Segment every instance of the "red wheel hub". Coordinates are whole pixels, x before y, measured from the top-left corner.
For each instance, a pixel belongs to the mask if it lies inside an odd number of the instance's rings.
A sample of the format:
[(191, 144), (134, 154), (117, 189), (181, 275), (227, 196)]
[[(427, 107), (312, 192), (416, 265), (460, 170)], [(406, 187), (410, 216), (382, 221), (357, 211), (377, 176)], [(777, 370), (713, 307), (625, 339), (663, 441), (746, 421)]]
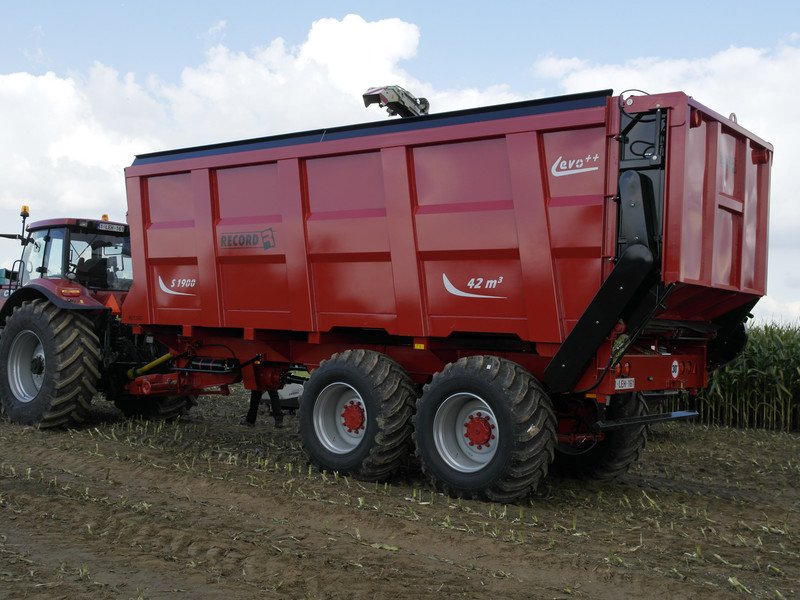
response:
[(489, 417), (479, 412), (478, 413), (469, 415), (468, 420), (464, 423), (465, 431), (464, 437), (468, 438), (470, 446), (476, 446), (479, 451), (485, 447), (490, 447), (491, 442), (496, 436), (491, 432), (495, 429), (495, 425), (491, 423)]
[(344, 411), (340, 414), (343, 420), (342, 423), (349, 433), (357, 433), (365, 427), (365, 413), (362, 405), (352, 400), (344, 407)]

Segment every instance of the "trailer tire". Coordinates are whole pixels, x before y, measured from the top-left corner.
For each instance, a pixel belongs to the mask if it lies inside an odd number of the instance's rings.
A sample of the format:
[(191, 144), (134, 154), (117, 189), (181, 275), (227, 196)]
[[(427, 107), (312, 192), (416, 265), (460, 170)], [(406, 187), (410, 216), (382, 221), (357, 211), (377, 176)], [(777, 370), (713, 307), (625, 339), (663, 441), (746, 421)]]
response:
[(101, 354), (99, 340), (87, 318), (75, 311), (63, 310), (42, 299), (24, 302), (8, 317), (0, 341), (0, 394), (4, 411), (12, 422), (46, 428), (68, 425), (86, 420), (100, 376), (99, 367)]
[(302, 443), (309, 460), (320, 469), (353, 475), (361, 479), (372, 481), (384, 480), (395, 472), (410, 453), (411, 421), (416, 396), (412, 382), (403, 368), (385, 355), (369, 350), (346, 350), (321, 363), (318, 369), (314, 370), (304, 388), (299, 407), (298, 418)]
[(191, 395), (183, 396), (163, 396), (141, 397), (125, 395), (117, 397), (114, 401), (115, 406), (128, 418), (138, 418), (152, 420), (162, 420), (167, 421), (176, 419), (185, 414), (197, 403), (196, 397)]
[[(566, 446), (557, 445), (554, 470), (561, 474), (569, 476), (585, 476), (600, 480), (612, 480), (626, 473), (632, 464), (638, 460), (645, 446), (647, 438), (647, 425), (632, 425), (622, 428), (608, 431), (604, 440), (593, 444), (583, 451), (569, 450)], [(614, 395), (606, 413), (606, 419), (613, 419), (643, 415), (647, 413), (647, 406), (642, 395), (638, 393)]]
[(506, 502), (529, 495), (547, 474), (553, 456), (556, 439), (556, 421), (550, 400), (537, 381), (529, 372), (513, 362), (494, 356), (472, 356), (450, 363), (427, 384), (418, 402), (414, 423), (414, 438), (417, 456), (423, 469), (437, 489), (452, 496)]

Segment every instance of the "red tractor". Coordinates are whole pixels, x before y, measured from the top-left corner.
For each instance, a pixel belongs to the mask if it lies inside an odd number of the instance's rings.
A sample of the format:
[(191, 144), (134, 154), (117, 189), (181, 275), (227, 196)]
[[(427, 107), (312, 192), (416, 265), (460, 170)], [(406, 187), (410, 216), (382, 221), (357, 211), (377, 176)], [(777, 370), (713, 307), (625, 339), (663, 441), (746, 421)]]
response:
[(170, 417), (178, 415), (195, 401), (192, 395), (173, 396), (157, 395), (135, 398), (126, 391), (126, 384), (138, 373), (157, 369), (171, 357), (166, 348), (148, 335), (136, 335), (119, 320), (120, 309), (133, 278), (128, 225), (103, 220), (59, 219), (36, 222), (25, 229), (28, 207), (22, 207), (23, 233), (2, 235), (20, 240), (25, 249), (11, 270), (0, 270), (0, 320), (3, 324), (0, 346), (0, 391), (3, 409), (14, 422), (50, 427), (79, 422), (86, 417), (92, 397), (100, 391), (128, 415)]

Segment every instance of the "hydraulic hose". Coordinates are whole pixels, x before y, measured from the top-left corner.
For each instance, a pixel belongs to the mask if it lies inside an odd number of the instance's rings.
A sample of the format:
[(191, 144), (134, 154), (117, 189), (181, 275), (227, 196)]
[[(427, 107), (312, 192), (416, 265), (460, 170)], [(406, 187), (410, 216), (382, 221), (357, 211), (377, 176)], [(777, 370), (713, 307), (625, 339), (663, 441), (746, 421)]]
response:
[(169, 361), (175, 356), (170, 353), (168, 353), (139, 368), (132, 368), (127, 371), (127, 377), (132, 380)]

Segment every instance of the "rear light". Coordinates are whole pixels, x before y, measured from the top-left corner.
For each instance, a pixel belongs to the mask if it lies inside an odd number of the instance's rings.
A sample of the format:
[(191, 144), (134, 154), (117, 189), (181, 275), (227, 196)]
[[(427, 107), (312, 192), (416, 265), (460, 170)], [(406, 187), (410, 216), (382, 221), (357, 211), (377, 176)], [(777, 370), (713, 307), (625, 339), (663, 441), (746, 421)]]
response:
[(623, 377), (628, 377), (630, 374), (631, 370), (631, 366), (630, 362), (625, 362), (622, 366), (621, 373)]

